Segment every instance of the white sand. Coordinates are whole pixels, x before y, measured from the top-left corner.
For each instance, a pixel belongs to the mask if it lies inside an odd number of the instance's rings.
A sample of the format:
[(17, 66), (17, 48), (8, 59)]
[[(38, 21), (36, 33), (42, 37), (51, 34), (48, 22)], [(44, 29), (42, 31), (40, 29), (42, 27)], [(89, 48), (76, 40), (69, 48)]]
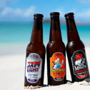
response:
[[(4, 56), (0, 56), (0, 90), (27, 90), (29, 89), (24, 89), (24, 74), (25, 58), (25, 54), (21, 55), (14, 55)], [(54, 89), (61, 90), (59, 89), (64, 90), (83, 90), (87, 89), (85, 90), (90, 90), (90, 81), (89, 79), (89, 83), (85, 82), (86, 81), (78, 83), (76, 82), (72, 84), (71, 83), (55, 86), (51, 86), (39, 88), (36, 90), (56, 90)], [(90, 47), (87, 47), (86, 50), (87, 57), (89, 69), (90, 71), (90, 53), (89, 55), (90, 51)], [(70, 80), (71, 80), (70, 75), (68, 64), (67, 62), (66, 66), (67, 64), (67, 79)], [(44, 84), (47, 84), (47, 71), (45, 66), (45, 73)]]

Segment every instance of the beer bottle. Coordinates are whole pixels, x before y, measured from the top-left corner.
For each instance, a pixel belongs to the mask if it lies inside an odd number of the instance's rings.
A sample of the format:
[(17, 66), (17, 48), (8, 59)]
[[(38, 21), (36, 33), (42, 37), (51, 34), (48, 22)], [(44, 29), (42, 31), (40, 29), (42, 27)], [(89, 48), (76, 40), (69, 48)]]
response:
[(66, 47), (68, 59), (71, 73), (72, 78), (72, 82), (76, 81), (80, 81), (84, 80), (84, 79), (89, 77), (88, 69), (86, 57), (85, 52), (85, 47), (82, 41), (81, 41), (76, 27), (74, 19), (74, 14), (72, 13), (67, 13), (69, 14), (65, 14), (66, 23), (67, 27), (67, 34), (68, 40), (67, 47)]
[(26, 54), (25, 67), (25, 81), (24, 85), (27, 86), (31, 86), (29, 85), (36, 86), (38, 85), (39, 86), (43, 85), (43, 80), (44, 76), (43, 78), (44, 74), (44, 63), (45, 59), (44, 61), (45, 55), (45, 48), (43, 44), (43, 30), (42, 21), (43, 15), (41, 14), (34, 14), (34, 23), (32, 32), (31, 41), (28, 45), (26, 50)]
[(57, 12), (52, 12), (51, 14), (50, 12), (51, 20), (50, 31), (50, 35), (49, 42), (47, 46), (47, 64), (48, 68), (47, 66), (48, 70), (48, 84), (51, 85), (57, 85), (62, 84), (66, 82), (66, 76), (65, 61), (65, 46), (62, 40), (60, 26), (59, 17), (59, 13)]

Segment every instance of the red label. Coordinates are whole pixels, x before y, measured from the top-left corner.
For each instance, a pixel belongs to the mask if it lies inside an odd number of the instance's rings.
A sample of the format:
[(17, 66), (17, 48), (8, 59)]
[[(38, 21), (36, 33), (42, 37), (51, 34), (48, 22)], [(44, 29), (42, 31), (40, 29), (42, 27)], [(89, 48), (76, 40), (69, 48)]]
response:
[(87, 67), (86, 69), (80, 70), (79, 71), (75, 71), (75, 73), (79, 73), (87, 71)]
[(78, 78), (83, 78), (87, 76), (87, 74), (82, 75), (78, 76)]
[(57, 53), (54, 53), (50, 59), (50, 73), (54, 80), (57, 81), (62, 81), (63, 80), (66, 73), (65, 66), (65, 58), (63, 54), (64, 53), (59, 52), (55, 52)]

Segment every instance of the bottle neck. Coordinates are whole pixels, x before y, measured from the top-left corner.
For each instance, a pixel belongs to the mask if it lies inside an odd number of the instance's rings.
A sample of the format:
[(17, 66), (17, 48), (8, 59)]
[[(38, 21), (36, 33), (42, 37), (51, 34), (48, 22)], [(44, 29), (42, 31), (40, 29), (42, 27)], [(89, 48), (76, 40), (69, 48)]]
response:
[(60, 26), (59, 17), (57, 18), (51, 18), (50, 33), (49, 43), (51, 41), (56, 41), (54, 42), (58, 41), (60, 42), (61, 41), (62, 41), (61, 35), (61, 31)]
[(78, 32), (76, 26), (75, 22), (73, 17), (69, 18), (66, 18), (67, 31), (68, 41), (68, 42), (73, 41), (75, 41), (80, 40)]
[(35, 18), (34, 21), (34, 23), (31, 37), (31, 42), (39, 43), (43, 43), (43, 30), (42, 23), (42, 19)]

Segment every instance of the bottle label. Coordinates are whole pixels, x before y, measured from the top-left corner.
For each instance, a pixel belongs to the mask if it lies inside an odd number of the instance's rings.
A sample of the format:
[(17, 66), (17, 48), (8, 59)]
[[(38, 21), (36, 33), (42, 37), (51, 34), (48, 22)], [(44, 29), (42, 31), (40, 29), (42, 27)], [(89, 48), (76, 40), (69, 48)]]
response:
[(87, 68), (87, 64), (85, 54), (82, 50), (78, 50), (74, 52), (71, 58), (72, 62), (73, 71), (74, 75), (75, 75), (80, 79), (82, 79), (86, 77), (88, 72)]
[(28, 82), (31, 83), (35, 83), (41, 78), (42, 66), (42, 60), (39, 55), (40, 54), (35, 53), (31, 53), (27, 56), (29, 57), (26, 57), (26, 67), (25, 65), (26, 69), (25, 76)]
[(59, 52), (55, 52), (57, 53), (54, 53), (50, 59), (50, 74), (53, 78), (55, 81), (62, 81), (64, 78), (66, 73), (65, 66), (65, 58), (63, 54), (64, 53)]

